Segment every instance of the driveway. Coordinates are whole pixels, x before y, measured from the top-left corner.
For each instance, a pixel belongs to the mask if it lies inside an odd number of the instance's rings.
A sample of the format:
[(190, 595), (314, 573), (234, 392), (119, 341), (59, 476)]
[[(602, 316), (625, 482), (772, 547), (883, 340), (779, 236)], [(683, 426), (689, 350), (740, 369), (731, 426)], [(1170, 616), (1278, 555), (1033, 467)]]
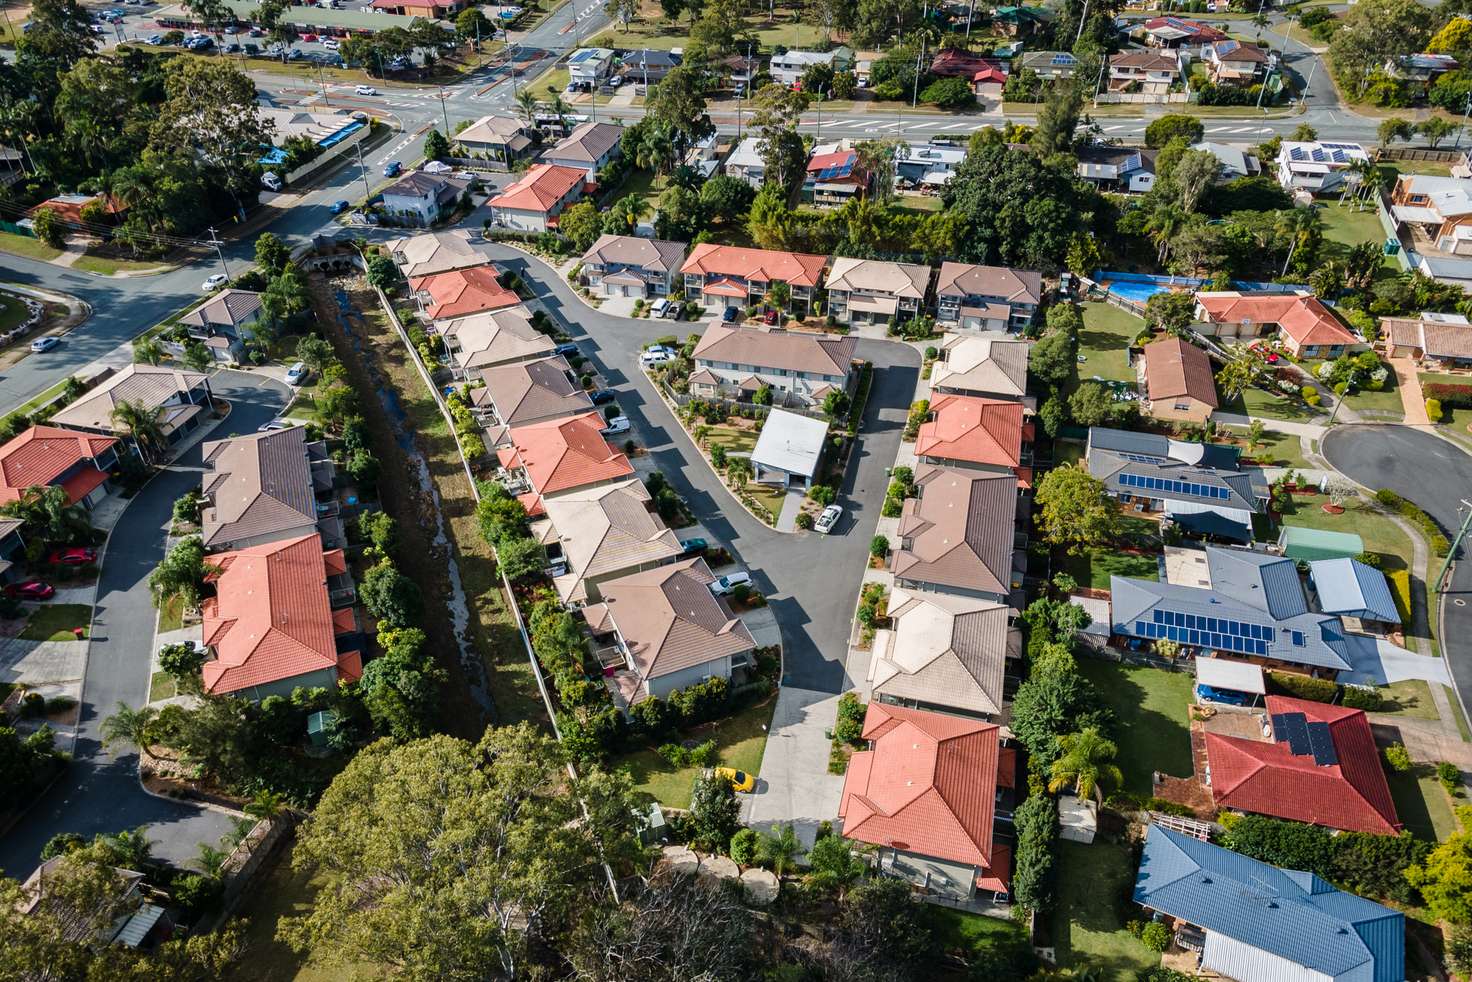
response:
[(523, 276), (548, 312), (563, 322), (620, 397), (618, 401), (655, 464), (688, 503), (698, 521), (749, 567), (781, 626), (784, 648), (784, 685), (835, 694), (854, 685), (846, 669), (847, 644), (859, 587), (887, 485), (886, 469), (893, 463), (918, 375), (920, 354), (905, 344), (861, 339), (857, 355), (874, 363), (875, 372), (865, 416), (838, 499), (848, 512), (842, 535), (781, 534), (750, 515), (719, 481), (636, 363), (640, 346), (663, 334), (684, 334), (701, 326), (683, 322), (640, 320), (618, 317), (588, 307), (572, 293), (564, 278), (539, 260), (507, 247), (494, 247), (491, 257)]
[[(162, 557), (164, 537), (175, 499), (200, 483), (202, 443), (196, 443), (180, 460), (152, 479), (132, 501), (108, 540), (98, 584), (93, 635), (83, 683), (81, 715), (73, 765), (0, 841), (0, 872), (23, 879), (36, 864), (45, 841), (60, 832), (75, 832), (88, 837), (146, 825), (158, 856), (180, 863), (194, 857), (200, 843), (215, 843), (231, 827), (230, 817), (222, 812), (146, 794), (138, 783), (135, 751), (112, 751), (100, 744), (101, 722), (121, 701), (136, 707), (147, 701), (155, 618), (146, 579)], [(287, 389), (279, 383), (243, 372), (218, 373), (212, 380), (213, 391), (232, 404), (232, 413), (210, 438), (250, 432), (277, 413), (287, 400)]]
[[(1386, 425), (1346, 425), (1333, 428), (1322, 438), (1321, 453), (1338, 471), (1371, 490), (1388, 488), (1421, 506), (1445, 529), (1453, 532), (1462, 522), (1458, 511), (1462, 498), (1472, 499), (1472, 457), (1432, 433), (1404, 426)], [(1447, 589), (1441, 596), (1441, 648), (1464, 709), (1472, 692), (1472, 602), (1472, 565), (1460, 560), (1454, 567)]]

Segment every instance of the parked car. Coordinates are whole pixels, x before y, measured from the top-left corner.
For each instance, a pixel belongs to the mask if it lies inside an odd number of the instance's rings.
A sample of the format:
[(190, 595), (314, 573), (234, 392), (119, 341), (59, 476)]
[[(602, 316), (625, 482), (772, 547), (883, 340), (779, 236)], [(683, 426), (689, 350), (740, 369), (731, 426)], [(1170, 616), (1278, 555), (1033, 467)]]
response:
[(746, 571), (738, 571), (718, 578), (710, 584), (711, 592), (717, 596), (724, 596), (733, 592), (738, 585), (751, 585), (751, 574)]
[(224, 49), (225, 53), (230, 54), (239, 53), (242, 49), (240, 44), (236, 43), (229, 43)]
[(152, 34), (145, 40), (148, 45), (159, 46), (163, 44), (163, 39), (161, 35), (157, 34)]
[(355, 94), (362, 96), (375, 96), (378, 94), (375, 88), (368, 85), (360, 84), (355, 87)]
[(554, 355), (565, 356), (578, 354), (579, 350), (577, 344), (570, 342), (566, 342), (554, 346)]
[(348, 201), (344, 200), (336, 200), (330, 207), (330, 213), (335, 216), (345, 212), (350, 207)]
[(399, 175), (402, 169), (401, 163), (397, 161), (391, 161), (382, 169), (383, 176), (391, 178)]
[(716, 767), (714, 771), (715, 776), (725, 778), (735, 791), (750, 793), (755, 789), (755, 776), (743, 771), (728, 767)]
[(50, 599), (55, 593), (55, 587), (38, 580), (28, 580), (21, 582), (9, 584), (4, 588), (6, 596), (17, 599), (38, 600)]
[(603, 405), (613, 402), (617, 397), (617, 393), (612, 390), (605, 389), (591, 392), (589, 395), (591, 402), (595, 405)]
[(667, 298), (658, 298), (651, 303), (650, 308), (651, 316), (661, 318), (678, 319), (680, 312), (680, 306)]
[(283, 419), (277, 418), (259, 426), (257, 432), (270, 432), (290, 428), (293, 424)]
[(709, 548), (709, 543), (704, 537), (693, 537), (681, 542), (682, 552), (687, 555), (700, 554), (706, 552)]
[(651, 349), (640, 353), (640, 367), (645, 368), (665, 364), (675, 360), (675, 354), (667, 349)]
[(300, 35), (300, 40), (307, 43), (314, 43), (318, 41), (318, 36), (314, 33), (307, 33)]
[(34, 340), (30, 345), (30, 350), (37, 353), (49, 351), (60, 343), (60, 338), (56, 336), (45, 336)]
[(98, 554), (96, 549), (91, 547), (70, 547), (51, 551), (47, 558), (47, 563), (71, 566), (82, 566), (96, 563)]
[(209, 292), (224, 286), (229, 282), (229, 277), (222, 273), (217, 273), (210, 276), (202, 283), (202, 291)]
[(731, 323), (737, 320), (739, 316), (739, 310), (735, 307), (726, 307), (722, 313), (722, 321), (726, 323)]
[(814, 527), (815, 531), (824, 534), (829, 534), (834, 531), (843, 515), (843, 507), (834, 504), (826, 507), (815, 522)]
[(272, 171), (268, 171), (262, 174), (261, 183), (264, 187), (271, 191), (280, 192), (283, 187), (283, 183), (279, 175)]
[(288, 60), (302, 60), (306, 58), (306, 53), (300, 49), (292, 49), (288, 56)]
[(608, 421), (602, 432), (606, 436), (615, 435), (625, 433), (630, 431), (631, 425), (627, 417), (620, 415)]
[(254, 43), (246, 43), (243, 47), (245, 54), (249, 56), (257, 56), (260, 52), (260, 47)]
[(332, 51), (336, 51), (340, 49), (340, 43), (336, 40), (331, 38), (327, 38), (322, 41), (323, 47)]
[(768, 325), (774, 325), (778, 323), (780, 316), (779, 312), (775, 310), (768, 310), (763, 317), (764, 323)]
[(1249, 697), (1246, 693), (1217, 688), (1203, 684), (1197, 684), (1196, 689), (1197, 699), (1235, 706), (1245, 706), (1249, 704)]
[(310, 374), (310, 370), (301, 362), (297, 362), (288, 367), (285, 377), (285, 381), (290, 385), (295, 386), (300, 385), (306, 381)]

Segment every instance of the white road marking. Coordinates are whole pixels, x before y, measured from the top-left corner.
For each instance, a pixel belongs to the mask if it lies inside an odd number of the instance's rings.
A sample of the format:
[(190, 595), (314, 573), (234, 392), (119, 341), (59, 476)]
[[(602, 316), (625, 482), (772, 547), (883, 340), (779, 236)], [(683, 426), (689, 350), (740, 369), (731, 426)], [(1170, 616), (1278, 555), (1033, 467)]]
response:
[(944, 126), (939, 129), (946, 131), (960, 129), (968, 127), (971, 124), (964, 122)]
[(1116, 125), (1114, 126), (1104, 127), (1104, 132), (1113, 132), (1121, 130), (1128, 129), (1128, 125)]
[(1227, 126), (1218, 126), (1214, 127), (1206, 128), (1205, 132), (1209, 134), (1212, 133), (1217, 133), (1226, 131), (1231, 128)]

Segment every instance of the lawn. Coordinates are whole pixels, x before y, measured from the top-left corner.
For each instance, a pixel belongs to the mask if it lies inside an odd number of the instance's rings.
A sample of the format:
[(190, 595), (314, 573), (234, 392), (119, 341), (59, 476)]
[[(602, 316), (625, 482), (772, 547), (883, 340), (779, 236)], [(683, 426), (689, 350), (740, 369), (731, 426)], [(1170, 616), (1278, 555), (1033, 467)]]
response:
[(1385, 388), (1377, 392), (1362, 389), (1346, 397), (1347, 408), (1360, 412), (1367, 412), (1376, 420), (1393, 420), (1398, 421), (1404, 418), (1404, 409), (1395, 374), (1392, 370), (1387, 378)]
[(756, 444), (758, 433), (753, 429), (716, 425), (710, 426), (705, 441), (707, 455), (711, 447), (719, 445), (725, 447), (727, 453), (750, 453)]
[(167, 672), (159, 671), (151, 675), (148, 701), (152, 703), (179, 695), (177, 682), (173, 676)]
[(75, 627), (84, 629), (84, 638), (90, 627), (92, 608), (84, 604), (56, 604), (41, 606), (31, 614), (20, 636), (23, 640), (38, 641), (71, 641), (78, 640), (74, 632)]
[(354, 975), (353, 968), (371, 968), (371, 966), (316, 966), (274, 936), (281, 917), (306, 915), (311, 908), (316, 890), (310, 876), (291, 869), (289, 849), (282, 849), (273, 867), (262, 872), (262, 878), (247, 896), (237, 913), (246, 920), (245, 940), (250, 957), (236, 960), (224, 977), (231, 982), (324, 982)]
[(72, 268), (107, 276), (113, 276), (120, 272), (137, 272), (144, 271), (163, 272), (174, 267), (154, 261), (141, 261), (85, 254), (76, 260)]
[(300, 419), (309, 422), (316, 422), (320, 424), (323, 420), (315, 402), (315, 394), (320, 380), (314, 377), (309, 383), (295, 388), (292, 401), (282, 415), (289, 418)]
[(630, 195), (634, 195), (645, 199), (652, 213), (657, 210), (660, 197), (669, 186), (668, 179), (655, 175), (652, 171), (635, 168), (630, 171), (625, 180), (613, 195), (611, 200), (618, 200)]
[(180, 629), (183, 625), (183, 601), (177, 594), (168, 598), (159, 609), (157, 629), (158, 634)]
[(1144, 327), (1144, 320), (1105, 302), (1083, 303), (1084, 330), (1080, 333), (1080, 359), (1078, 370), (1080, 381), (1095, 377), (1132, 382), (1136, 380), (1136, 373), (1128, 363), (1127, 348)]
[(1291, 421), (1307, 421), (1322, 413), (1318, 410), (1312, 409), (1296, 399), (1288, 399), (1273, 393), (1254, 387), (1246, 390), (1238, 397), (1224, 404), (1221, 409), (1225, 412), (1243, 414), (1248, 416)]
[(1088, 845), (1062, 839), (1056, 845), (1058, 901), (1053, 914), (1052, 933), (1059, 967), (1088, 966), (1098, 970), (1098, 978), (1133, 980), (1137, 973), (1159, 965), (1159, 958), (1125, 930), (1127, 904), (1135, 875), (1129, 848), (1100, 840)]
[(1193, 771), (1187, 715), (1193, 683), (1192, 674), (1086, 658), (1079, 661), (1082, 674), (1094, 684), (1104, 702), (1116, 715), (1115, 739), (1119, 749), (1117, 761), (1124, 775), (1124, 791), (1148, 796), (1153, 790), (1153, 771), (1181, 777), (1189, 776)]
[(1455, 692), (1450, 686), (1443, 686), (1452, 708), (1453, 716), (1460, 736), (1463, 742), (1472, 742), (1472, 727), (1468, 726), (1468, 721)]
[(22, 324), (29, 315), (29, 309), (26, 304), (16, 297), (0, 293), (0, 332), (6, 332)]
[(0, 232), (0, 250), (40, 261), (48, 261), (54, 259), (62, 254), (62, 250), (54, 249), (34, 237), (5, 232)]
[(1054, 443), (1053, 456), (1055, 466), (1076, 466), (1085, 458), (1086, 448), (1084, 442), (1069, 440), (1059, 440)]
[[(1297, 435), (1285, 434), (1270, 430), (1265, 430), (1259, 447), (1250, 455), (1265, 466), (1287, 467), (1304, 469), (1309, 466), (1303, 455), (1300, 439)], [(1247, 427), (1229, 426), (1224, 429), (1237, 436), (1246, 438)], [(1247, 455), (1245, 445), (1242, 452)]]
[(1442, 841), (1458, 830), (1458, 824), (1455, 818), (1448, 795), (1435, 776), (1434, 770), (1430, 765), (1420, 764), (1408, 772), (1397, 772), (1389, 768), (1385, 769), (1397, 814), (1410, 832), (1417, 837), (1434, 842)]
[[(759, 773), (769, 726), (775, 706), (774, 697), (725, 719), (682, 733), (681, 738), (699, 743), (709, 739), (716, 740), (720, 766), (728, 766), (754, 774)], [(693, 783), (702, 768), (696, 766), (675, 767), (650, 748), (621, 756), (613, 761), (612, 767), (626, 769), (634, 779), (636, 790), (647, 792), (664, 806), (683, 809), (689, 807)]]
[[(686, 18), (673, 23), (663, 17), (659, 3), (643, 0), (638, 13), (625, 30), (615, 26), (593, 38), (583, 40), (583, 46), (598, 46), (618, 49), (645, 48), (665, 50), (689, 45), (689, 22)], [(811, 48), (823, 39), (823, 33), (820, 28), (787, 20), (791, 15), (784, 11), (779, 22), (771, 23), (764, 14), (746, 17), (746, 28), (755, 36), (762, 50), (770, 51), (779, 44), (787, 48)]]
[(769, 486), (749, 483), (746, 490), (751, 494), (755, 501), (769, 512), (774, 523), (780, 515), (786, 494), (785, 489), (775, 489)]
[(1077, 581), (1079, 585), (1096, 589), (1109, 590), (1111, 575), (1151, 580), (1158, 580), (1158, 564), (1156, 556), (1125, 553), (1100, 549), (1090, 551), (1080, 555), (1065, 557), (1062, 568)]
[(923, 908), (928, 917), (935, 941), (943, 949), (969, 948), (973, 941), (998, 934), (1020, 932), (1021, 928), (1012, 921), (970, 913), (936, 905), (931, 903)]
[(1382, 700), (1380, 712), (1388, 714), (1437, 721), (1440, 717), (1433, 701), (1429, 683), (1421, 679), (1409, 679), (1379, 687), (1378, 692)]
[[(1335, 202), (1321, 203), (1318, 209), (1324, 223), (1324, 258), (1343, 260), (1352, 246), (1368, 241), (1383, 242), (1386, 236), (1374, 208)], [(1382, 256), (1382, 276), (1399, 274), (1400, 268), (1394, 257)]]

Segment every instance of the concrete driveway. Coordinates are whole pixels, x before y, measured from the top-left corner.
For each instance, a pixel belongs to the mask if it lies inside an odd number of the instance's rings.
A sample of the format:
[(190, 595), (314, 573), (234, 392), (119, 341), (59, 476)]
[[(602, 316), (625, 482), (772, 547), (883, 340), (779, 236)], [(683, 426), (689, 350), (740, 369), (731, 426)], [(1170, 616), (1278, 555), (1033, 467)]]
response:
[(837, 694), (787, 686), (780, 691), (765, 750), (757, 788), (744, 805), (743, 821), (768, 832), (790, 822), (805, 848), (812, 847), (820, 821), (836, 821), (844, 777), (827, 772), (830, 741), (827, 733), (836, 721)]
[[(83, 683), (81, 711), (74, 763), (63, 776), (0, 841), (0, 872), (24, 878), (36, 864), (45, 841), (61, 831), (89, 836), (147, 825), (158, 856), (180, 863), (194, 857), (200, 843), (215, 843), (230, 827), (230, 816), (222, 812), (146, 794), (138, 783), (136, 751), (111, 751), (101, 744), (100, 724), (121, 702), (136, 707), (147, 701), (156, 614), (149, 595), (146, 578), (163, 556), (164, 537), (175, 499), (200, 482), (202, 444), (196, 443), (180, 460), (156, 476), (130, 502), (107, 543), (98, 584), (93, 635)], [(232, 412), (210, 438), (249, 432), (278, 413), (288, 398), (286, 387), (270, 379), (234, 371), (220, 373), (211, 380), (214, 391), (232, 404)]]

